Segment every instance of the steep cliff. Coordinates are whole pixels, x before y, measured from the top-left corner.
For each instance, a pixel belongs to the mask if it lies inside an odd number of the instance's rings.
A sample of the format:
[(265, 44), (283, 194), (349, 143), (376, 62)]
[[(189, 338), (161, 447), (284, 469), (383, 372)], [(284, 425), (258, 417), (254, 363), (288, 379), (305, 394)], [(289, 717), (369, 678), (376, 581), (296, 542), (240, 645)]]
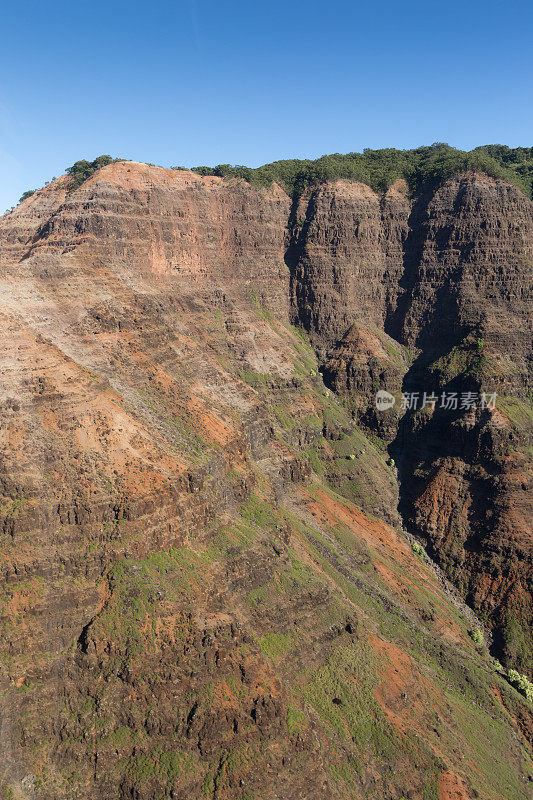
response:
[[(435, 194), (421, 195), (410, 203), (395, 185), (381, 199), (366, 186), (343, 181), (311, 189), (300, 200), (290, 251), (296, 314), (320, 349), (326, 383), (347, 398), (358, 421), (387, 441), (399, 469), (402, 514), (407, 527), (428, 542), (432, 553), (467, 598), (495, 629), (495, 651), (509, 664), (531, 673), (531, 550), (531, 407), (527, 397), (531, 384), (531, 277), (533, 261), (533, 204), (515, 187), (474, 172), (445, 183)], [(377, 412), (374, 401), (378, 389), (389, 390), (398, 400), (392, 409)], [(418, 410), (401, 408), (399, 390), (418, 396)], [(458, 409), (441, 409), (442, 392), (458, 394)], [(498, 393), (497, 409), (481, 409), (481, 393)], [(477, 398), (476, 407), (461, 408), (461, 397), (470, 391)], [(431, 403), (421, 410), (424, 394), (440, 398), (433, 413)]]
[[(1, 563), (0, 758), (4, 798), (272, 798), (527, 798), (532, 770), (525, 748), (532, 724), (530, 707), (495, 669), (486, 649), (468, 634), (476, 623), (435, 571), (398, 530), (396, 471), (372, 428), (379, 416), (368, 411), (376, 385), (398, 389), (412, 372), (413, 347), (424, 356), (422, 325), (402, 348), (396, 314), (414, 270), (414, 211), (399, 184), (382, 199), (366, 188), (346, 183), (307, 192), (297, 213), (284, 191), (124, 162), (106, 166), (72, 192), (67, 177), (50, 184), (0, 220), (1, 309), (0, 488)], [(501, 441), (487, 422), (471, 429), (493, 460), (498, 441), (509, 444), (510, 427), (499, 411)], [(415, 468), (402, 451), (401, 486), (406, 519), (425, 512), (418, 493), (407, 496), (405, 485)], [(384, 437), (409, 436), (410, 419), (394, 417), (377, 431)], [(412, 436), (425, 462), (435, 430), (421, 426)], [(356, 420), (322, 381), (319, 365), (352, 404)], [(486, 573), (471, 559), (461, 574)], [(308, 327), (311, 339), (289, 323), (291, 316)], [(430, 537), (430, 513), (416, 528)], [(514, 462), (501, 475), (518, 477), (521, 467)], [(486, 586), (501, 608), (500, 585)], [(455, 486), (446, 487), (446, 502), (456, 503)], [(519, 534), (507, 544), (514, 558)], [(423, 368), (435, 373), (434, 353)]]

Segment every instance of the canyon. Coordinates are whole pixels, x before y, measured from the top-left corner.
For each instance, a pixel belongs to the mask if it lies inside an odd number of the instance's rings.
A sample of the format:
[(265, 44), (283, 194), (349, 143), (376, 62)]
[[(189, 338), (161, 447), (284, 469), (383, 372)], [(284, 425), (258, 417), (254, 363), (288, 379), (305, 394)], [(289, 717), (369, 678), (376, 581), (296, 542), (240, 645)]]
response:
[[(358, 798), (432, 800), (526, 800), (532, 787), (533, 707), (507, 680), (509, 668), (532, 678), (532, 550), (531, 280), (533, 261), (533, 203), (518, 187), (472, 169), (414, 195), (401, 178), (380, 194), (362, 182), (342, 178), (307, 186), (292, 195), (278, 184), (260, 188), (241, 180), (118, 160), (99, 169), (77, 187), (68, 174), (56, 179), (0, 218), (0, 495), (1, 561), (0, 798), (232, 799)], [(423, 407), (407, 408), (403, 396), (436, 397)], [(387, 392), (394, 402), (386, 411), (376, 408), (376, 392)], [(443, 408), (442, 393), (474, 400)]]

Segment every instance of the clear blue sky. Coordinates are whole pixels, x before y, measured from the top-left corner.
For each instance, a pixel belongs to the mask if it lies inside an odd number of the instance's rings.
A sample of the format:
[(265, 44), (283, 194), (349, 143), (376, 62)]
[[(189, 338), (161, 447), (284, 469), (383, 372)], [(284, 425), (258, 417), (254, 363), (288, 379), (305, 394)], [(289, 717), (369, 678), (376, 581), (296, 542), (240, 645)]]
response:
[(388, 146), (403, 148), (443, 141), (465, 149), (487, 143), (533, 146), (533, 9), (530, 1), (467, 0), (446, 2), (315, 0), (177, 0), (173, 2), (20, 0), (3, 4), (0, 37), (0, 212), (15, 203), (24, 190), (39, 186), (77, 160), (105, 153), (169, 166), (227, 163), (255, 165), (282, 158), (304, 157)]

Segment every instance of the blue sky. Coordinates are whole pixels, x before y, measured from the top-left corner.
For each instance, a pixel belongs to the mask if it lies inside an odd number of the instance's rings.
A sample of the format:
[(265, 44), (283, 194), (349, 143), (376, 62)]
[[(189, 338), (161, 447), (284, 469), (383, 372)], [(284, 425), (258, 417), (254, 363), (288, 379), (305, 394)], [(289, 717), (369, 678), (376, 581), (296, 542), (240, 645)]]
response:
[(169, 166), (227, 163), (257, 165), (281, 158), (304, 157), (388, 146), (403, 148), (443, 141), (464, 149), (487, 143), (533, 146), (533, 10), (531, 2), (464, 0), (460, 2), (370, 2), (278, 0), (153, 2), (23, 0), (3, 5), (0, 35), (0, 212), (15, 203), (24, 190), (40, 186), (75, 161), (105, 153)]

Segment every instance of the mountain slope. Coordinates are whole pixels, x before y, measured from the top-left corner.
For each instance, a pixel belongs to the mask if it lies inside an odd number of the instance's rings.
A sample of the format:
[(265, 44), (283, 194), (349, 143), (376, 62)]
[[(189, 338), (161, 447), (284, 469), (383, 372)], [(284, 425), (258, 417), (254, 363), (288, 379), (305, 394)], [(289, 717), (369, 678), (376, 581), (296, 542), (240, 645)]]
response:
[[(256, 189), (246, 184), (123, 162), (104, 167), (73, 192), (62, 177), (0, 220), (1, 261), (2, 397), (1, 413), (2, 623), (0, 754), (4, 797), (267, 798), (527, 798), (532, 765), (527, 750), (532, 711), (468, 634), (473, 622), (437, 574), (400, 531), (397, 477), (361, 399), (354, 419), (321, 380), (318, 358), (340, 382), (339, 346), (354, 353), (370, 399), (367, 354), (388, 362), (397, 388), (409, 366), (408, 354), (380, 327), (380, 303), (392, 305), (398, 272), (388, 278), (409, 235), (410, 209), (400, 186), (383, 201), (357, 186), (325, 187), (330, 210), (364, 198), (370, 256), (362, 246), (354, 259), (369, 259), (354, 286), (388, 284), (365, 303), (353, 302), (341, 325), (342, 302), (328, 300), (340, 272), (335, 259), (349, 247), (341, 241), (348, 224), (327, 225), (309, 211), (300, 233), (288, 227), (292, 201), (280, 188)], [(310, 269), (334, 272), (307, 294), (301, 284)], [(309, 244), (313, 229), (335, 250), (320, 261), (320, 243)], [(373, 236), (369, 208), (379, 215), (388, 234)], [(313, 342), (290, 324), (291, 318), (307, 325)], [(383, 437), (394, 435), (396, 422), (379, 430)], [(339, 344), (345, 325), (357, 330)], [(313, 323), (301, 311), (313, 304)]]

